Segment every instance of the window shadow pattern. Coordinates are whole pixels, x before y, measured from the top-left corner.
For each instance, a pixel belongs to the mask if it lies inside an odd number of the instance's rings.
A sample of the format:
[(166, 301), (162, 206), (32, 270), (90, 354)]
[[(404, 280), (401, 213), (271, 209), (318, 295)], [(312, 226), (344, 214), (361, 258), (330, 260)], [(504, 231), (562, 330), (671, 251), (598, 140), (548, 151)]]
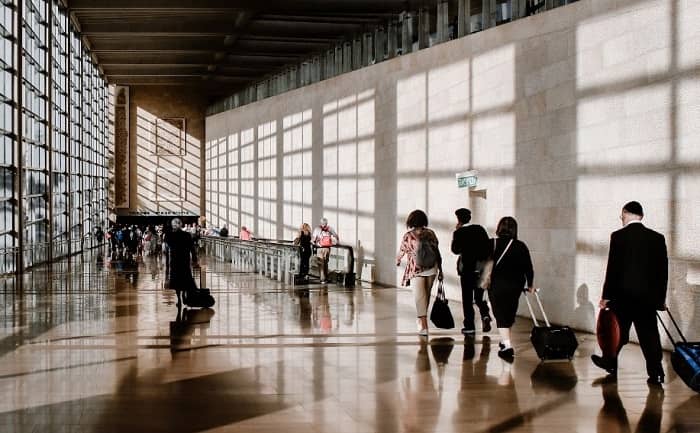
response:
[[(376, 267), (377, 281), (393, 285), (399, 281), (393, 257), (409, 210), (426, 209), (442, 245), (448, 245), (454, 225), (453, 209), (466, 205), (474, 210), (475, 220), (493, 233), (500, 217), (513, 214), (520, 223), (520, 237), (532, 248), (537, 284), (545, 290), (545, 307), (554, 321), (593, 331), (595, 310), (588, 307), (600, 297), (610, 233), (618, 228), (619, 209), (627, 200), (640, 200), (646, 208), (645, 224), (666, 234), (670, 253), (670, 307), (679, 312), (686, 331), (693, 337), (700, 317), (694, 295), (700, 281), (700, 251), (697, 247), (700, 162), (697, 154), (700, 56), (696, 50), (698, 5), (680, 1), (629, 0), (616, 3), (580, 2), (383, 63), (228, 112), (207, 117), (207, 149), (223, 138), (261, 124), (260, 119), (280, 125), (286, 116), (309, 112), (311, 172), (300, 160), (284, 159), (278, 183), (300, 184), (303, 194), (284, 187), (276, 197), (281, 206), (310, 206), (303, 197), (311, 196), (311, 220), (324, 215), (338, 227), (342, 242), (361, 246)], [(479, 182), (476, 192), (457, 189), (454, 174), (469, 169), (478, 170)], [(448, 296), (459, 298), (457, 277), (445, 248)], [(308, 215), (300, 213), (277, 220), (286, 238)], [(208, 200), (207, 213), (216, 205)]]

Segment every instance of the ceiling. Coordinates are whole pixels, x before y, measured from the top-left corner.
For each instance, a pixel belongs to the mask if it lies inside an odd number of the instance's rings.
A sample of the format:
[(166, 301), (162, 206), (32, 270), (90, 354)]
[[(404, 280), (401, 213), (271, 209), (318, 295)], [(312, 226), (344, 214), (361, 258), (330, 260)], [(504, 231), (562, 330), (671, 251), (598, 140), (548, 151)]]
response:
[(435, 1), (375, 0), (69, 0), (68, 5), (73, 19), (79, 27), (109, 83), (128, 85), (173, 85), (197, 87), (214, 98), (228, 95), (284, 67), (321, 52), (339, 41), (371, 29), (405, 10), (415, 10), (424, 3), (429, 4)]

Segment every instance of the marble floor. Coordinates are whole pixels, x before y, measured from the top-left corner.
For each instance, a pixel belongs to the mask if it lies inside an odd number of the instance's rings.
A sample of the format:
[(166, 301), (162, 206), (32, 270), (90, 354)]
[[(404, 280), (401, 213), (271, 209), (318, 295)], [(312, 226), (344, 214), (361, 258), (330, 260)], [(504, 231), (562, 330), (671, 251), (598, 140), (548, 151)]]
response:
[[(648, 388), (639, 347), (625, 348), (617, 383), (606, 383), (588, 358), (595, 348), (594, 336), (579, 333), (580, 347), (573, 362), (540, 364), (528, 340), (530, 321), (519, 318), (515, 337), (517, 356), (512, 365), (498, 358), (496, 333), (465, 340), (457, 331), (432, 330), (428, 340), (416, 336), (412, 296), (409, 290), (366, 286), (352, 290), (318, 285), (295, 289), (256, 275), (237, 272), (230, 265), (209, 261), (207, 279), (218, 304), (211, 310), (177, 310), (174, 293), (163, 289), (163, 269), (157, 259), (145, 258), (137, 263), (101, 262), (94, 256), (65, 261), (25, 274), (21, 291), (12, 279), (0, 280), (0, 433), (220, 432), (620, 432), (700, 432), (700, 396), (687, 389), (664, 359), (668, 378), (663, 390)], [(452, 302), (452, 309), (459, 320), (460, 304)]]

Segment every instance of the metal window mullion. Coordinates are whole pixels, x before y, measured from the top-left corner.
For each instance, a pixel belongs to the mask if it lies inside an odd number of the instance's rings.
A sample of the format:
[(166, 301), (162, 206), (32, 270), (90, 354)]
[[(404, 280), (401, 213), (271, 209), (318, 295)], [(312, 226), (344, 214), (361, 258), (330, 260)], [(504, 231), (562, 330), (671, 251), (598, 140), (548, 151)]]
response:
[(23, 195), (23, 154), (22, 150), (23, 136), (23, 95), (22, 86), (24, 70), (23, 59), (23, 16), (24, 0), (17, 0), (17, 9), (14, 15), (15, 25), (17, 32), (16, 42), (13, 46), (13, 57), (16, 64), (16, 68), (17, 74), (15, 78), (17, 84), (16, 89), (16, 94), (17, 108), (14, 113), (16, 117), (16, 122), (14, 122), (17, 126), (14, 157), (16, 170), (15, 169), (14, 184), (16, 203), (16, 209), (13, 227), (16, 238), (16, 245), (18, 253), (16, 257), (16, 286), (21, 294), (23, 287), (24, 255), (24, 231), (23, 222), (24, 218)]
[(46, 33), (46, 44), (48, 48), (46, 51), (46, 56), (47, 74), (46, 78), (47, 84), (46, 104), (47, 108), (47, 130), (46, 137), (47, 155), (46, 160), (48, 175), (47, 190), (48, 188), (47, 213), (48, 218), (47, 225), (49, 247), (47, 255), (48, 262), (51, 263), (53, 259), (53, 250), (54, 246), (53, 239), (53, 229), (54, 225), (53, 218), (54, 214), (53, 209), (53, 175), (50, 173), (53, 168), (53, 129), (54, 125), (53, 106), (53, 93), (52, 89), (53, 83), (53, 51), (51, 48), (53, 45), (53, 0), (48, 0), (48, 4), (46, 5), (47, 17), (45, 29)]

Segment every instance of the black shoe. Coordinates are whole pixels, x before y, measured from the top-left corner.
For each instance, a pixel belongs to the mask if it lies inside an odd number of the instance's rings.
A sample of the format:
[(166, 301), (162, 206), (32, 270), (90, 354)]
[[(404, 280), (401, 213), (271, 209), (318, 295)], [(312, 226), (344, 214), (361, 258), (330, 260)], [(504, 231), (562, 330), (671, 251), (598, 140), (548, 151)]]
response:
[(615, 360), (609, 360), (600, 356), (593, 354), (595, 355), (591, 355), (591, 359), (594, 364), (598, 367), (606, 371), (610, 374), (616, 374), (617, 370), (617, 364)]
[(665, 379), (664, 375), (652, 375), (654, 376), (649, 376), (647, 380), (647, 384), (655, 386), (659, 386), (664, 383), (664, 379)]
[(498, 351), (498, 356), (504, 360), (508, 362), (512, 362), (514, 359), (514, 349), (511, 347), (507, 348), (503, 348)]
[(473, 336), (475, 335), (475, 331), (474, 329), (462, 328), (461, 331), (462, 334), (466, 336)]
[(491, 318), (488, 316), (482, 318), (482, 332), (486, 333), (490, 332), (492, 328), (491, 325)]

